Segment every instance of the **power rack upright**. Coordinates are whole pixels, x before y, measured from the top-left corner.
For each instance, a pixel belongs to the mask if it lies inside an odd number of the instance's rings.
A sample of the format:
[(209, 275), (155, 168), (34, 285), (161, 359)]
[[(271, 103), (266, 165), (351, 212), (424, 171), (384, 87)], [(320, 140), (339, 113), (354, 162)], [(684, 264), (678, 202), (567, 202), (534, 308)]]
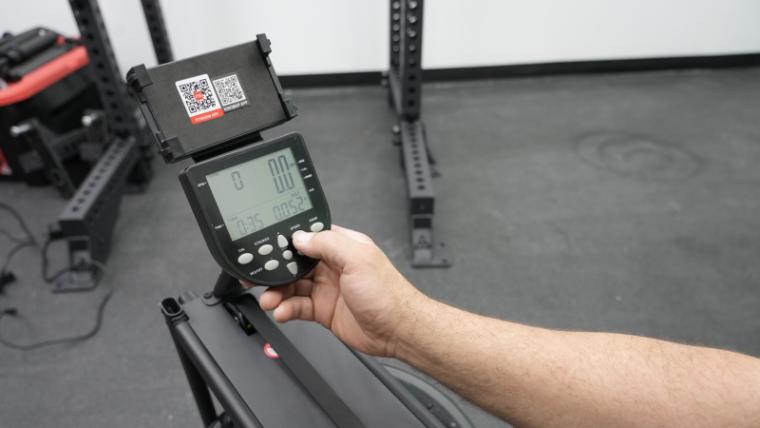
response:
[(384, 81), (388, 88), (388, 99), (397, 116), (398, 123), (392, 129), (394, 143), (400, 146), (402, 165), (404, 170), (407, 187), (410, 235), (412, 247), (412, 266), (424, 268), (447, 267), (451, 265), (451, 259), (447, 245), (434, 228), (435, 198), (432, 181), (437, 174), (435, 163), (430, 151), (424, 124), (421, 118), (421, 102), (423, 75), (422, 64), (424, 0), (390, 0), (390, 57), (389, 68)]

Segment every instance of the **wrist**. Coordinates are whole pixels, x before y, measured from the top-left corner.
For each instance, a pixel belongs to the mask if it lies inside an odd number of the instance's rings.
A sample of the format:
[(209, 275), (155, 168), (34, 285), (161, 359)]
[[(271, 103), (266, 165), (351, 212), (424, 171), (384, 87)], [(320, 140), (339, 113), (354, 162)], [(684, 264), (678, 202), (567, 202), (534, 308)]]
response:
[(408, 361), (415, 355), (419, 353), (419, 349), (423, 344), (426, 336), (429, 336), (435, 328), (432, 324), (435, 319), (436, 306), (441, 304), (423, 294), (415, 289), (414, 295), (409, 297), (401, 306), (402, 312), (399, 317), (399, 322), (393, 336), (391, 350), (391, 357), (404, 361)]

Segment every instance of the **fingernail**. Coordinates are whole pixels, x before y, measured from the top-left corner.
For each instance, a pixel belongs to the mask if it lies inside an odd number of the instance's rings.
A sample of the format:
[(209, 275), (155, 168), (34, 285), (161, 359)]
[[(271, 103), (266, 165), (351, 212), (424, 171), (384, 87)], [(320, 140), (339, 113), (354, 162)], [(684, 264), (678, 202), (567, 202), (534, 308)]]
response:
[(277, 322), (281, 323), (285, 322), (284, 319), (283, 311), (286, 310), (281, 306), (279, 306), (272, 311), (272, 315)]
[(305, 244), (309, 242), (313, 237), (315, 233), (310, 233), (299, 230), (292, 235), (292, 237), (294, 244)]

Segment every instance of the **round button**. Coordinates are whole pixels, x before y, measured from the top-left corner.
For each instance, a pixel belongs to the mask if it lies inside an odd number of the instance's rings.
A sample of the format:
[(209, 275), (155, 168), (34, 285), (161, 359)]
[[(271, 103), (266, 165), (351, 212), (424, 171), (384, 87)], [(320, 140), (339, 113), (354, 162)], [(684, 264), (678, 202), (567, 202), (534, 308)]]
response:
[(240, 254), (237, 260), (239, 264), (244, 265), (248, 264), (252, 261), (254, 257), (253, 254), (247, 252), (245, 253)]
[(321, 222), (315, 222), (310, 225), (310, 231), (313, 232), (318, 232), (323, 230), (324, 228), (324, 224)]
[(266, 255), (270, 254), (273, 250), (273, 246), (269, 244), (267, 244), (260, 246), (258, 249), (258, 253), (261, 255)]
[(264, 268), (268, 271), (274, 270), (275, 269), (279, 266), (279, 262), (276, 260), (273, 259), (268, 261), (264, 264)]
[(287, 260), (291, 260), (293, 258), (293, 254), (292, 251), (288, 250), (284, 250), (282, 254), (283, 259)]

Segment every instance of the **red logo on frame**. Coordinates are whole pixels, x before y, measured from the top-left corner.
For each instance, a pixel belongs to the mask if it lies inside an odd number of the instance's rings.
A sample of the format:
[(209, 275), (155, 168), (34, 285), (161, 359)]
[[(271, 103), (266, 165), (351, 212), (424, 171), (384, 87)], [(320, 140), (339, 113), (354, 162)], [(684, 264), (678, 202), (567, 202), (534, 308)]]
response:
[(263, 349), (265, 356), (271, 359), (279, 359), (279, 355), (269, 343), (265, 343)]

